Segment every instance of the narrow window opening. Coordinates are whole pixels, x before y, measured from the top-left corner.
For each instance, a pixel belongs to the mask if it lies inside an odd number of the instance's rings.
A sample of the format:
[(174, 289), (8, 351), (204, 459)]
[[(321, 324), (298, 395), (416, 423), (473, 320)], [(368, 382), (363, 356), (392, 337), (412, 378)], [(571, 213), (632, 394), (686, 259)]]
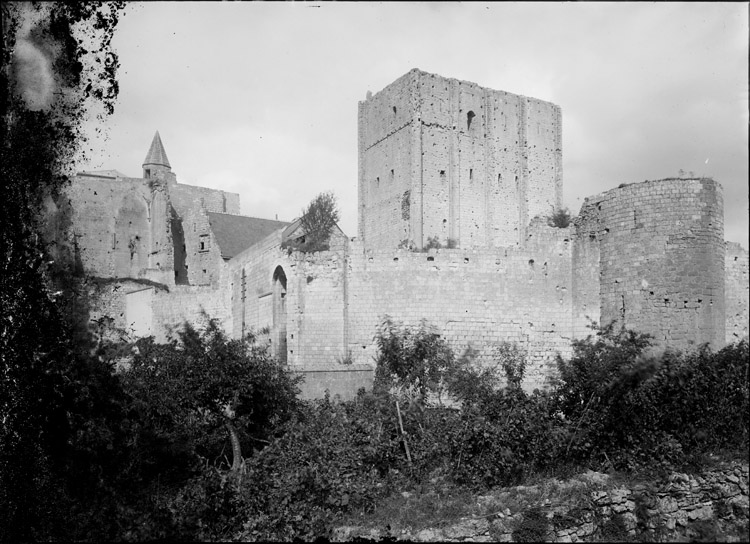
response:
[(392, 108), (394, 116), (397, 114), (397, 110), (396, 106), (392, 106), (394, 107)]
[(475, 114), (473, 111), (469, 111), (467, 114), (467, 130), (470, 130), (472, 122), (475, 116)]
[(113, 250), (116, 249), (116, 233), (112, 233), (112, 248)]
[(151, 169), (145, 169), (145, 177), (146, 179), (150, 178), (151, 171), (149, 170)]
[(471, 182), (473, 179), (473, 169), (470, 168), (469, 171), (469, 178)]

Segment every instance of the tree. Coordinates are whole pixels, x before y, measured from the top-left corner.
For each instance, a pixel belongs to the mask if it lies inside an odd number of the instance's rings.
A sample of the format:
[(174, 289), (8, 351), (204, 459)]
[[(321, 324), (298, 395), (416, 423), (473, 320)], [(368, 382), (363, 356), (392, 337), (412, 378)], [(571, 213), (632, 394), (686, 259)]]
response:
[(317, 195), (303, 211), (300, 220), (300, 225), (303, 235), (282, 245), (285, 248), (307, 252), (323, 251), (328, 250), (330, 237), (340, 217), (335, 197), (332, 192), (325, 192)]
[[(169, 344), (155, 344), (152, 338), (138, 340), (130, 368), (123, 375), (126, 390), (132, 395), (137, 412), (146, 432), (172, 450), (184, 453), (186, 463), (196, 456), (210, 461), (219, 456), (222, 444), (227, 438), (231, 445), (232, 456), (231, 471), (240, 471), (243, 465), (243, 443), (265, 443), (275, 428), (296, 410), (299, 378), (291, 377), (284, 367), (270, 357), (266, 346), (261, 346), (251, 334), (240, 340), (229, 340), (216, 320), (208, 318), (205, 330), (201, 332), (188, 323)], [(216, 436), (223, 433), (224, 441)]]
[[(111, 112), (117, 95), (117, 57), (110, 44), (123, 2), (74, 4), (55, 2), (19, 3), (3, 3), (3, 68), (0, 72), (0, 99), (2, 103), (0, 169), (4, 190), (0, 205), (0, 244), (4, 250), (0, 264), (0, 513), (0, 540), (77, 539), (92, 534), (83, 518), (96, 510), (88, 505), (97, 504), (116, 463), (119, 392), (110, 368), (98, 359), (85, 330), (87, 316), (70, 279), (69, 256), (53, 247), (45, 210), (58, 203), (76, 152), (81, 147), (80, 123), (92, 102), (103, 106), (106, 113)], [(102, 500), (95, 515), (106, 518), (106, 506)], [(77, 499), (86, 494), (86, 502)]]

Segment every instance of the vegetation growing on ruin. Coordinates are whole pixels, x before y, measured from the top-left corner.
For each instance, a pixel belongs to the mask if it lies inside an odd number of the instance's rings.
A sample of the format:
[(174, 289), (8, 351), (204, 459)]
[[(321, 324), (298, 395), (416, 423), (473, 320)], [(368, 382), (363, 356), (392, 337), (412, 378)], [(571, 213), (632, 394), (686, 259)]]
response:
[(283, 241), (281, 247), (289, 252), (298, 251), (309, 253), (328, 250), (331, 236), (340, 218), (340, 214), (335, 196), (332, 192), (325, 192), (317, 195), (303, 211), (300, 217), (300, 227), (303, 235)]
[(551, 215), (547, 216), (547, 224), (552, 227), (559, 228), (565, 228), (569, 227), (571, 223), (573, 218), (568, 208), (558, 208), (553, 211)]

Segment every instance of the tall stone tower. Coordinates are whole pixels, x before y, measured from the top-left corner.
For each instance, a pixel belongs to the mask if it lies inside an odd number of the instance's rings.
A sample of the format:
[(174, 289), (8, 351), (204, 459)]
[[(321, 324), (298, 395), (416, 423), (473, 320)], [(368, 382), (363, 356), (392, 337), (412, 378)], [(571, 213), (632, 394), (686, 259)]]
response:
[(367, 248), (390, 248), (409, 241), (422, 248), (430, 238), (437, 237), (444, 246), (452, 239), (459, 247), (502, 247), (524, 242), (528, 223), (537, 215), (547, 215), (562, 204), (562, 136), (560, 107), (548, 102), (481, 87), (477, 84), (447, 78), (413, 69), (381, 91), (359, 103), (359, 236)]

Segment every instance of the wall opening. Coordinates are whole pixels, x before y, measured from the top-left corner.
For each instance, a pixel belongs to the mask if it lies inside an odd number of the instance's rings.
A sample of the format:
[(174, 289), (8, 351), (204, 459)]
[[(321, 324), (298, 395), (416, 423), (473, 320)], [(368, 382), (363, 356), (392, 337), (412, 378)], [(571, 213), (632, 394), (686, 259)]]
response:
[(475, 114), (473, 111), (469, 111), (467, 114), (467, 130), (470, 130), (472, 122), (475, 116)]
[(272, 292), (273, 296), (273, 313), (272, 346), (274, 354), (281, 363), (287, 363), (287, 326), (286, 305), (287, 279), (282, 266), (277, 266), (273, 274), (272, 282), (273, 286)]
[(175, 283), (179, 285), (185, 285), (189, 284), (186, 261), (186, 249), (184, 231), (182, 222), (173, 207), (170, 206), (170, 220), (173, 244), (174, 264), (174, 271)]

